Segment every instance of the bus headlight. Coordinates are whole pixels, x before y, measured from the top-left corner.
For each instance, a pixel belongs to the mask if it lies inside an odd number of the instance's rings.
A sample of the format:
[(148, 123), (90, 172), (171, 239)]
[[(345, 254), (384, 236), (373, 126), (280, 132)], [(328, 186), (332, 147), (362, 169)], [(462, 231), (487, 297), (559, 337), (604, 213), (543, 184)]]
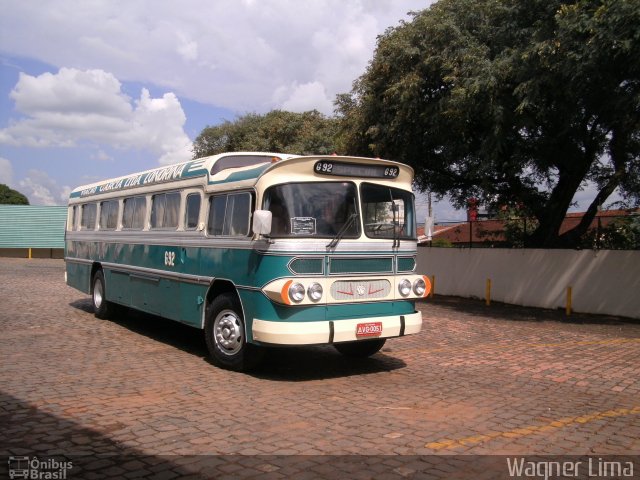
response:
[(425, 279), (420, 278), (416, 280), (415, 279), (413, 286), (413, 291), (417, 296), (422, 297), (424, 294), (426, 290), (426, 284), (424, 280)]
[(289, 286), (288, 293), (289, 297), (293, 302), (297, 303), (301, 302), (304, 298), (305, 292), (304, 286), (299, 283), (294, 283)]
[(411, 292), (411, 283), (408, 279), (404, 279), (399, 282), (398, 286), (398, 290), (400, 294), (404, 297), (408, 296)]
[(310, 299), (315, 302), (319, 301), (321, 299), (323, 294), (323, 290), (322, 286), (318, 283), (313, 283), (307, 288), (307, 293)]

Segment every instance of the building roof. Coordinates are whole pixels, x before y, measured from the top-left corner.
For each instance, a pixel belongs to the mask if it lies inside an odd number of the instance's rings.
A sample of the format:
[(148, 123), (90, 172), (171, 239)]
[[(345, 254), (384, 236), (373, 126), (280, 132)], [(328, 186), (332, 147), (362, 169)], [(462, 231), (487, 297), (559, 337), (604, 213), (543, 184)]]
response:
[(0, 248), (64, 248), (64, 239), (67, 211), (67, 206), (42, 206), (20, 205), (0, 205)]
[[(491, 219), (471, 222), (463, 222), (452, 224), (436, 226), (432, 239), (444, 239), (454, 244), (499, 244), (506, 241), (504, 233), (506, 223), (502, 220)], [(618, 218), (640, 213), (640, 209), (631, 209), (627, 210), (618, 210), (600, 211), (592, 221), (589, 228), (592, 229), (598, 228), (598, 222), (600, 222), (600, 227), (605, 227)], [(560, 227), (560, 234), (567, 232), (578, 225), (585, 213), (586, 212), (573, 212), (567, 214)], [(419, 237), (419, 243), (426, 243), (426, 237)]]

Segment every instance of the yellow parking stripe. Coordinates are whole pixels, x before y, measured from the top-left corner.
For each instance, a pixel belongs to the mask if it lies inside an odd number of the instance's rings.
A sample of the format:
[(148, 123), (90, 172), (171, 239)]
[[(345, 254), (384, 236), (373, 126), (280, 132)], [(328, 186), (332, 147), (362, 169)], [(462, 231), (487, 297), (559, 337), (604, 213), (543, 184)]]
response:
[(541, 425), (531, 425), (507, 431), (499, 431), (456, 439), (443, 439), (425, 444), (425, 448), (439, 450), (481, 443), (497, 438), (518, 438), (542, 432), (546, 432), (576, 424), (584, 424), (596, 420), (607, 418), (612, 418), (629, 415), (640, 414), (640, 405), (632, 408), (624, 408), (588, 414), (576, 417), (568, 417), (560, 419)]
[(459, 351), (465, 351), (510, 349), (515, 349), (519, 347), (524, 348), (543, 348), (566, 347), (597, 345), (621, 345), (631, 343), (640, 343), (640, 338), (616, 338), (618, 339), (598, 340), (574, 341), (551, 343), (505, 343), (495, 344), (491, 343), (487, 344), (481, 344), (465, 347), (442, 347), (430, 349), (431, 348), (412, 348), (393, 350), (393, 352), (398, 354), (415, 352), (434, 353), (452, 350)]

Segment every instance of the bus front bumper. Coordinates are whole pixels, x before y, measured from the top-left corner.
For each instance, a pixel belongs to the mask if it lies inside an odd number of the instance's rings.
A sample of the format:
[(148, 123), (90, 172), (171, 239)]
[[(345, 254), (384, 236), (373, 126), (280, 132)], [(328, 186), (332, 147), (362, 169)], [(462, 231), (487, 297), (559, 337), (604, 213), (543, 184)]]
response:
[[(409, 314), (369, 318), (345, 319), (329, 321), (293, 322), (279, 322), (254, 319), (252, 328), (253, 340), (260, 343), (279, 345), (302, 345), (321, 344), (354, 341), (378, 338), (387, 338), (413, 334), (420, 332), (422, 325), (422, 315), (420, 311)], [(379, 323), (383, 326), (380, 334), (373, 334), (362, 336), (355, 335), (358, 329), (362, 330), (364, 325), (371, 328), (373, 323), (377, 329)]]

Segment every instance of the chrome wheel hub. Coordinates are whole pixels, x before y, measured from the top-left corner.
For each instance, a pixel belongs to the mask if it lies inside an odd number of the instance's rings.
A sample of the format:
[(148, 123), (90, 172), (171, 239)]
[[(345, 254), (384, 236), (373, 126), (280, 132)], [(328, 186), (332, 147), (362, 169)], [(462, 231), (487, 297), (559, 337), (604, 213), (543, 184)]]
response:
[(94, 283), (93, 298), (93, 302), (95, 307), (99, 309), (102, 304), (103, 300), (103, 290), (102, 283), (98, 281)]
[(216, 344), (222, 352), (228, 355), (233, 355), (239, 352), (242, 348), (244, 332), (241, 320), (232, 310), (224, 310), (218, 314), (214, 322), (214, 340)]

